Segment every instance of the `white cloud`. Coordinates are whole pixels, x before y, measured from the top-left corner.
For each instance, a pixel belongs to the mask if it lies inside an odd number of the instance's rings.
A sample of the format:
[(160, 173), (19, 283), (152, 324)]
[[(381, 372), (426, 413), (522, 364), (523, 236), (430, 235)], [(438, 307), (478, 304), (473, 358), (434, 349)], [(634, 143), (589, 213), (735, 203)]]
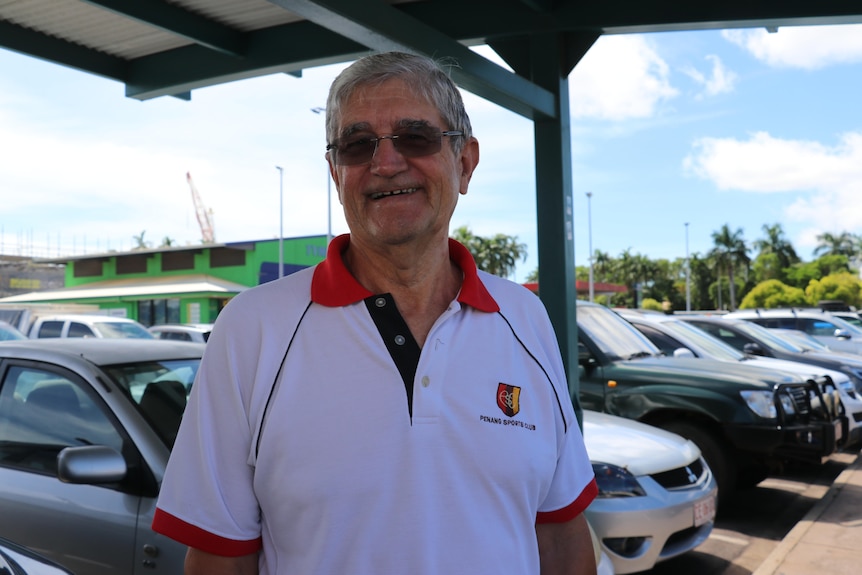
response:
[(832, 65), (862, 62), (862, 25), (834, 25), (823, 26), (781, 27), (777, 33), (768, 33), (765, 29), (739, 30), (728, 30), (721, 32), (724, 38), (748, 51), (756, 58), (771, 66), (785, 68), (817, 69)]
[(712, 66), (709, 76), (692, 67), (685, 68), (681, 70), (703, 88), (703, 92), (696, 97), (699, 99), (706, 96), (715, 96), (719, 94), (732, 92), (738, 80), (738, 75), (734, 72), (725, 66), (719, 57), (715, 55), (708, 55), (704, 58), (711, 62)]
[(678, 91), (671, 86), (669, 79), (669, 67), (644, 36), (607, 36), (599, 39), (570, 74), (571, 113), (573, 117), (586, 117), (616, 121), (634, 118), (645, 118), (653, 115), (661, 103), (677, 96)]
[(797, 240), (801, 246), (811, 246), (815, 236), (824, 231), (858, 233), (862, 228), (862, 210), (847, 208), (857, 205), (859, 200), (859, 184), (862, 180), (862, 133), (854, 132), (843, 134), (835, 145), (829, 146), (816, 141), (779, 139), (763, 132), (753, 133), (747, 140), (728, 138), (703, 138), (695, 142), (693, 151), (683, 162), (687, 171), (714, 183), (718, 189), (751, 192), (796, 194), (795, 199), (782, 211), (788, 221), (806, 224), (807, 229), (801, 231)]

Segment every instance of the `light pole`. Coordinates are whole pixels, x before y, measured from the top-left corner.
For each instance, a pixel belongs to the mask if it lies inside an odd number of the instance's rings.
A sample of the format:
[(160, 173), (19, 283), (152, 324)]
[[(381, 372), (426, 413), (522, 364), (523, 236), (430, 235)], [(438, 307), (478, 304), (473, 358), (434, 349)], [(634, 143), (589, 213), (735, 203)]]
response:
[(685, 262), (686, 286), (686, 311), (691, 312), (691, 303), (690, 280), (690, 271), (689, 248), (689, 237), (688, 233), (689, 227), (689, 223), (685, 222), (686, 257)]
[[(332, 220), (331, 211), (331, 178), (329, 170), (329, 164), (327, 163), (326, 177), (327, 185), (327, 246), (332, 238), (332, 231), (331, 224)], [(316, 114), (320, 114), (325, 112), (325, 107), (315, 107), (310, 110)]]
[(594, 302), (594, 268), (592, 244), (591, 219), (591, 202), (592, 192), (587, 192), (586, 195), (588, 202), (588, 237), (589, 259), (589, 301)]
[(279, 173), (279, 235), (278, 268), (278, 277), (279, 279), (283, 277), (283, 264), (284, 260), (283, 237), (283, 168), (279, 166), (275, 166)]

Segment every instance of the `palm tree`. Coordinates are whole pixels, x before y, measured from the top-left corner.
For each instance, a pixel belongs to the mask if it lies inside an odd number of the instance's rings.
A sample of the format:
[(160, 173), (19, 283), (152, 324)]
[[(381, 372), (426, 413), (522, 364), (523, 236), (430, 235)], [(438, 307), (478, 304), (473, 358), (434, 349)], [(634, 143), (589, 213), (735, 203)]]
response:
[(795, 264), (799, 263), (800, 260), (791, 243), (786, 239), (781, 224), (770, 225), (765, 224), (761, 227), (766, 236), (754, 241), (753, 245), (759, 252), (755, 260), (755, 264), (758, 271), (757, 277), (759, 281), (770, 279), (786, 280), (786, 270)]
[(844, 232), (834, 235), (828, 232), (824, 232), (816, 237), (818, 244), (813, 252), (815, 256), (824, 255), (844, 255), (851, 260), (860, 255), (860, 238), (848, 232)]
[(762, 229), (767, 237), (759, 239), (754, 242), (754, 247), (758, 249), (761, 254), (774, 254), (783, 268), (789, 267), (794, 264), (799, 262), (800, 260), (792, 245), (786, 238), (781, 224), (777, 223), (772, 225), (763, 224)]
[(517, 242), (517, 237), (503, 234), (497, 234), (492, 237), (485, 237), (474, 235), (467, 226), (461, 226), (454, 231), (452, 237), (461, 243), (471, 252), (478, 268), (489, 273), (503, 277), (509, 277), (514, 272), (517, 261), (526, 259), (526, 244)]
[(743, 231), (740, 227), (734, 232), (730, 231), (729, 227), (726, 223), (718, 232), (713, 232), (712, 237), (715, 247), (710, 251), (710, 255), (719, 269), (724, 269), (727, 273), (729, 281), (730, 307), (731, 311), (736, 310), (736, 299), (734, 275), (736, 270), (743, 265), (747, 271), (750, 260), (748, 253), (748, 248), (742, 236)]

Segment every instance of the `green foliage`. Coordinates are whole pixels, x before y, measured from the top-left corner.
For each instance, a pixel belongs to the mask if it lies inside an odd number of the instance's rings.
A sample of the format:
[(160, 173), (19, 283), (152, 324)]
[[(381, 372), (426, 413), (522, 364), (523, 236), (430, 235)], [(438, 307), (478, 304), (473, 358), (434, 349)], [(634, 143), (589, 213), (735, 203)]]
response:
[(526, 244), (516, 242), (518, 237), (501, 234), (497, 234), (492, 237), (485, 237), (474, 235), (467, 226), (461, 226), (454, 231), (452, 237), (464, 245), (472, 254), (478, 268), (492, 274), (502, 277), (508, 277), (514, 273), (517, 260), (526, 260)]
[(646, 310), (657, 311), (663, 311), (662, 304), (658, 300), (651, 298), (647, 297), (642, 300), (641, 304), (641, 308)]
[(740, 304), (740, 309), (766, 308), (800, 306), (804, 307), (812, 305), (801, 288), (789, 286), (778, 280), (768, 280), (757, 285), (745, 296)]
[(849, 262), (847, 256), (838, 254), (829, 254), (820, 257), (812, 262), (803, 263), (799, 263), (792, 266), (787, 271), (788, 284), (801, 288), (805, 288), (813, 280), (818, 280), (831, 274), (850, 271)]
[(830, 274), (820, 280), (812, 280), (807, 287), (805, 291), (809, 301), (814, 304), (822, 300), (839, 300), (843, 301), (849, 305), (859, 307), (862, 300), (859, 293), (862, 292), (862, 284), (858, 277), (846, 272)]

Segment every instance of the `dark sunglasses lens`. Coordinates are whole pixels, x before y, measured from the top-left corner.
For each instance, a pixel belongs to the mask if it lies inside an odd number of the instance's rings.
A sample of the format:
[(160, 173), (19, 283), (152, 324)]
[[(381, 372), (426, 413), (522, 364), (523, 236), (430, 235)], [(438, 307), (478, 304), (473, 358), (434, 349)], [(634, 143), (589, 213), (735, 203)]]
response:
[(414, 130), (397, 133), (397, 138), (393, 139), (396, 148), (404, 157), (420, 157), (430, 155), (439, 152), (441, 148), (441, 135), (437, 132), (422, 131), (418, 132)]
[(357, 165), (370, 162), (375, 150), (376, 140), (367, 137), (350, 140), (346, 140), (336, 147), (335, 160), (337, 164), (346, 165)]

